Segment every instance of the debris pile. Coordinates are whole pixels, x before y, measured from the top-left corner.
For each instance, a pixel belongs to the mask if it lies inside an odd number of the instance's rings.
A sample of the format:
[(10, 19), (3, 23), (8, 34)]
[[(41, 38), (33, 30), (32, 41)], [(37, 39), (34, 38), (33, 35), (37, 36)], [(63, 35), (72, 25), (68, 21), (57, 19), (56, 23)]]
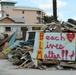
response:
[[(20, 40), (16, 40), (15, 37), (16, 39), (16, 35), (18, 31), (17, 31), (10, 36), (6, 36), (5, 38), (2, 36), (0, 36), (1, 37), (0, 44), (0, 59), (7, 59), (11, 62), (13, 63), (11, 64), (18, 65), (17, 69), (22, 68), (27, 68), (42, 69), (51, 69), (49, 70), (56, 69), (54, 70), (58, 69), (60, 70), (71, 69), (76, 69), (76, 58), (75, 61), (62, 61), (58, 60), (44, 59), (33, 59), (31, 56), (32, 53), (34, 49), (34, 39), (31, 39), (26, 41)], [(68, 23), (61, 23), (63, 24), (58, 23), (54, 23), (56, 22), (49, 24), (42, 27), (42, 30), (45, 32), (49, 32), (47, 31), (52, 32), (76, 32), (76, 26), (74, 26), (71, 24), (67, 22)], [(70, 24), (71, 25), (66, 25), (66, 24)]]
[(47, 24), (41, 28), (45, 33), (47, 30), (51, 32), (76, 32), (76, 25), (73, 24), (69, 22), (63, 22), (61, 23), (57, 22), (53, 22), (49, 24)]

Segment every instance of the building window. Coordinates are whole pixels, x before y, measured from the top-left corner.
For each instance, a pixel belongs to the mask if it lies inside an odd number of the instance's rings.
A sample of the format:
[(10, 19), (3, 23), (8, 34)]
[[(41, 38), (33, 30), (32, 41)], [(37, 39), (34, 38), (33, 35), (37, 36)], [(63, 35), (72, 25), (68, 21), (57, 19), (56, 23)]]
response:
[(10, 14), (6, 14), (7, 18), (9, 15)]
[(24, 11), (22, 11), (22, 14), (24, 14)]
[(28, 39), (35, 39), (35, 32), (29, 32), (29, 35)]
[(38, 13), (40, 16), (41, 12), (42, 11), (37, 11), (37, 15)]
[(11, 31), (11, 27), (5, 27), (5, 31)]
[(42, 28), (40, 27), (32, 27), (32, 30), (40, 30)]
[(37, 17), (37, 20), (40, 20), (40, 17)]
[(24, 18), (23, 16), (22, 18)]

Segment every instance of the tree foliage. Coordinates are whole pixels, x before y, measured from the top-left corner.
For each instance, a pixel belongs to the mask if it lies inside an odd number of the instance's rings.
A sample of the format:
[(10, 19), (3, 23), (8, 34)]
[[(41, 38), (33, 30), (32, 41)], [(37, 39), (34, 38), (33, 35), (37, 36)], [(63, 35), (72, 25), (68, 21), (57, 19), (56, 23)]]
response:
[(50, 22), (54, 21), (54, 17), (52, 16), (45, 16), (43, 17), (44, 23), (52, 23)]

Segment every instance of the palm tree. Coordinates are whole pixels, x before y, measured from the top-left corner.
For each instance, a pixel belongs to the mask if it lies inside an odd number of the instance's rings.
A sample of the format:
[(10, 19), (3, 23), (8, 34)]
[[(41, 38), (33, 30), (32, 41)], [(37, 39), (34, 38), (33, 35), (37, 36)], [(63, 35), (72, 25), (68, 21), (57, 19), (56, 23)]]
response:
[(53, 0), (53, 12), (54, 20), (57, 21), (57, 0)]

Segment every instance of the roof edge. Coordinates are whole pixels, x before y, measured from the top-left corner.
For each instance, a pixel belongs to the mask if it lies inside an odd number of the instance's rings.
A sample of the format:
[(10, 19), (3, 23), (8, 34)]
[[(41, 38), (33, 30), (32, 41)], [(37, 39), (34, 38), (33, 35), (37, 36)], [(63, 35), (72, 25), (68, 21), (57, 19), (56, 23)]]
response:
[(11, 2), (15, 4), (18, 2), (10, 1), (0, 1), (0, 3), (4, 2), (8, 2), (9, 3)]

